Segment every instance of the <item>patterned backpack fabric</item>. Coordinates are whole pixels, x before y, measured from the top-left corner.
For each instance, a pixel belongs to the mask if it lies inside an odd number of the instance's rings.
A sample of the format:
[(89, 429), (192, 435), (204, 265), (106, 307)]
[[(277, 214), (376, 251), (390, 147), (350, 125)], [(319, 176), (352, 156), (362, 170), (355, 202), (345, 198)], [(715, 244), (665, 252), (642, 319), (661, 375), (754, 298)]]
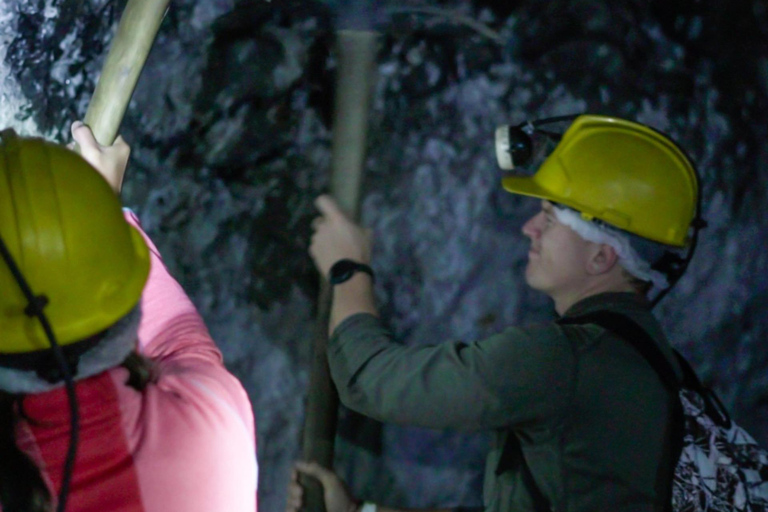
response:
[(675, 453), (680, 455), (673, 459), (674, 467), (670, 493), (671, 499), (666, 508), (667, 512), (768, 512), (768, 451), (761, 448), (749, 434), (731, 420), (725, 409), (712, 391), (703, 386), (686, 360), (675, 350), (675, 354), (683, 371), (683, 380), (679, 381), (671, 365), (648, 334), (634, 321), (621, 314), (609, 312), (601, 312), (573, 318), (560, 319), (559, 324), (597, 324), (614, 333), (631, 344), (651, 365), (669, 390), (678, 394), (679, 399), (673, 412)]
[(715, 416), (708, 412), (706, 400), (701, 394), (691, 389), (681, 389), (679, 394), (685, 421), (685, 434), (681, 454), (676, 467), (672, 498), (673, 510), (691, 512), (717, 511), (762, 512), (768, 510), (768, 452), (762, 449), (748, 433), (730, 420), (725, 412)]

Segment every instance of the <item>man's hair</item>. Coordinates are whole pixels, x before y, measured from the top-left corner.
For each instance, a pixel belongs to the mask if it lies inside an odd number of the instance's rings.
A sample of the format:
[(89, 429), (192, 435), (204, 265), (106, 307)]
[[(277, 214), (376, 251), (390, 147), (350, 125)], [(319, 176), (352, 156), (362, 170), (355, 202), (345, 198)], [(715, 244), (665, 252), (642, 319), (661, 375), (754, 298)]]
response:
[(647, 297), (653, 286), (653, 282), (643, 280), (629, 273), (626, 269), (622, 268), (622, 275), (637, 293), (645, 297)]

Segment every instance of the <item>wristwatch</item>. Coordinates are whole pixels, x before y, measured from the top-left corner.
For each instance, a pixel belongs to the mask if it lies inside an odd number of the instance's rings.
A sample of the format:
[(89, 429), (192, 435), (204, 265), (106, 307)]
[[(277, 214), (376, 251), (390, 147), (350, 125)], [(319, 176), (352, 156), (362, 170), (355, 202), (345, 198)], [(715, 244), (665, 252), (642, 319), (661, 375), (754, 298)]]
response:
[(370, 275), (372, 280), (374, 279), (373, 269), (369, 265), (361, 263), (348, 259), (343, 259), (336, 262), (331, 268), (329, 272), (329, 281), (331, 285), (338, 285), (348, 280), (357, 272), (361, 271)]

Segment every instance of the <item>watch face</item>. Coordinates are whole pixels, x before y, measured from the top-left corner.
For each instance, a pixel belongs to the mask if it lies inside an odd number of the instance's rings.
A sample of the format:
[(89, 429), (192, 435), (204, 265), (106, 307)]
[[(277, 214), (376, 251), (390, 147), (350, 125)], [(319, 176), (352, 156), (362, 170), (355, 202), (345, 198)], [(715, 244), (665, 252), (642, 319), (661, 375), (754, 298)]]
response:
[(329, 282), (333, 285), (342, 283), (350, 279), (356, 272), (361, 271), (366, 273), (371, 276), (371, 280), (374, 277), (373, 272), (370, 266), (365, 264), (359, 263), (349, 259), (342, 259), (334, 264), (329, 271)]
[(342, 283), (350, 279), (358, 268), (358, 264), (348, 259), (343, 259), (334, 264), (331, 268), (329, 279), (330, 283), (334, 285)]

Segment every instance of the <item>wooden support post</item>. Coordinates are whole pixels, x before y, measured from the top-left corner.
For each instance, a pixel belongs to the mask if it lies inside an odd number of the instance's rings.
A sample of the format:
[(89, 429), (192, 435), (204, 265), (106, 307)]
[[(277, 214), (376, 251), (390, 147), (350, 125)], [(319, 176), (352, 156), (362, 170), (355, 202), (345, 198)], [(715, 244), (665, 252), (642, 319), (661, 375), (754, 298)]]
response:
[(354, 220), (358, 220), (361, 184), (366, 150), (367, 129), (371, 98), (375, 81), (375, 62), (377, 46), (376, 33), (371, 31), (343, 30), (338, 32), (337, 41), (339, 56), (339, 74), (335, 100), (336, 104), (333, 133), (333, 141), (331, 167), (330, 192), (343, 211)]
[[(357, 221), (359, 212), (360, 190), (364, 165), (369, 108), (375, 77), (376, 35), (374, 31), (352, 30), (342, 30), (337, 33), (338, 62), (331, 166), (330, 189), (331, 194), (346, 214)], [(327, 358), (328, 324), (331, 292), (325, 275), (322, 279), (313, 359), (310, 378), (303, 438), (303, 459), (314, 461), (327, 468), (332, 468), (338, 409), (338, 395), (330, 377)], [(300, 478), (305, 490), (304, 499), (304, 512), (321, 512), (325, 510), (322, 489), (318, 482), (309, 478)]]

